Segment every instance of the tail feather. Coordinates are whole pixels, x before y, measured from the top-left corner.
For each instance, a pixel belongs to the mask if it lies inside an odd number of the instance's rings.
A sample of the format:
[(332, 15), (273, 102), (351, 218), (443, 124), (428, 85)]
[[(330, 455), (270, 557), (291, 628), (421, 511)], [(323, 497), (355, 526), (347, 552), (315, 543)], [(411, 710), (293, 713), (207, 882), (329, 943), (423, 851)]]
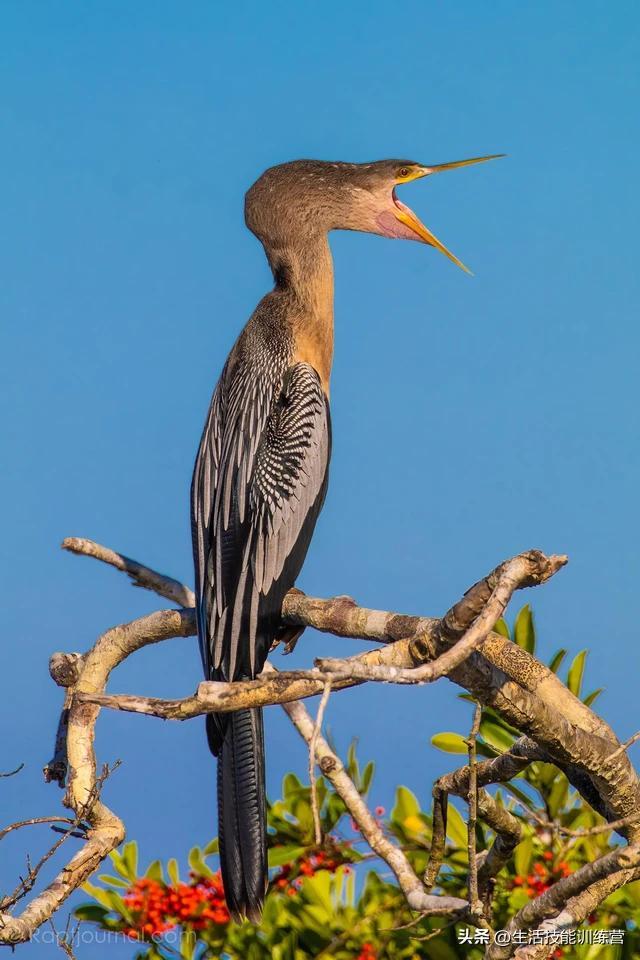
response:
[(262, 710), (258, 708), (228, 713), (224, 738), (218, 750), (218, 786), (219, 844), (222, 877), (227, 905), (233, 918), (237, 921), (245, 917), (256, 923), (260, 921), (267, 884), (266, 815), (263, 725)]

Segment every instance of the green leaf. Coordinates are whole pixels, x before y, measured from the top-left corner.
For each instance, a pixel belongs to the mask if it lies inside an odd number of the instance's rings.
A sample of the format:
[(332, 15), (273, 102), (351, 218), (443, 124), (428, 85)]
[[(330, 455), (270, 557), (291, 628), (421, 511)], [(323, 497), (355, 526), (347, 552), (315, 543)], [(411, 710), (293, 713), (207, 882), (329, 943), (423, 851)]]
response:
[(501, 617), (496, 623), (493, 628), (494, 632), (498, 633), (507, 639), (511, 639), (510, 631), (508, 625), (505, 620)]
[(492, 746), (500, 752), (508, 751), (514, 743), (514, 737), (500, 724), (490, 720), (483, 719), (480, 726), (480, 732), (483, 738)]
[[(449, 944), (445, 943), (441, 938), (436, 938), (429, 942), (429, 960), (458, 960), (461, 954)], [(418, 957), (418, 954), (413, 954), (413, 956)]]
[[(355, 904), (356, 890), (356, 880), (355, 871), (352, 870), (346, 878), (345, 889), (345, 897), (347, 904), (351, 905)], [(343, 868), (339, 868), (340, 872), (343, 873)]]
[(296, 960), (295, 939), (293, 932), (287, 934), (278, 942), (273, 944), (271, 951), (271, 960)]
[(203, 858), (201, 849), (199, 847), (195, 847), (190, 850), (188, 858), (188, 862), (193, 872), (200, 876), (213, 876), (213, 872), (205, 862)]
[(74, 914), (76, 919), (90, 922), (101, 923), (103, 922), (109, 911), (103, 907), (96, 904), (83, 904), (75, 909)]
[(326, 779), (322, 776), (317, 778), (316, 786), (316, 790), (319, 802), (321, 806), (327, 796), (329, 790)]
[(525, 604), (521, 609), (517, 615), (513, 630), (513, 638), (515, 643), (528, 652), (532, 654), (535, 649), (536, 637), (533, 616), (529, 605)]
[(476, 749), (477, 755), (486, 758), (493, 758), (504, 751), (495, 748), (481, 738), (478, 738), (476, 745)]
[(321, 909), (314, 914), (316, 921), (319, 921), (321, 926), (327, 923), (333, 913), (333, 906), (331, 892), (333, 877), (328, 871), (319, 871), (312, 877), (305, 878), (302, 889), (305, 897), (309, 903)]
[(324, 812), (323, 819), (327, 832), (336, 825), (346, 812), (346, 808), (341, 798), (334, 793), (329, 793)]
[(515, 913), (522, 909), (529, 901), (529, 897), (524, 888), (520, 887), (513, 890), (509, 898), (510, 912)]
[(292, 773), (287, 773), (283, 780), (282, 790), (284, 799), (288, 800), (294, 796), (298, 796), (303, 788), (303, 785), (296, 775)]
[[(157, 945), (154, 943), (149, 948), (148, 952), (141, 954), (136, 954), (134, 960), (167, 960), (167, 955), (161, 952)], [(185, 960), (185, 954), (181, 954), (182, 960)], [(186, 958), (186, 960), (191, 960), (191, 958)]]
[(578, 697), (580, 693), (588, 650), (585, 649), (576, 655), (569, 669), (567, 677), (567, 686), (572, 693)]
[(444, 752), (458, 754), (465, 754), (469, 751), (464, 738), (460, 734), (453, 732), (444, 732), (434, 735), (431, 739), (432, 745)]
[(97, 877), (102, 883), (120, 888), (129, 889), (130, 883), (120, 878), (109, 875), (104, 874)]
[(82, 889), (107, 911), (114, 909), (113, 902), (113, 891), (109, 891), (89, 883), (82, 884)]
[(167, 864), (167, 872), (170, 880), (173, 885), (178, 885), (180, 881), (179, 868), (177, 860), (175, 858), (171, 858)]
[(138, 867), (138, 851), (137, 844), (134, 840), (124, 844), (122, 851), (124, 861), (132, 876), (136, 878)]
[(604, 690), (604, 688), (597, 688), (585, 697), (583, 702), (587, 706), (591, 706)]
[(561, 773), (554, 782), (547, 799), (547, 806), (551, 820), (555, 818), (566, 804), (569, 791), (569, 782)]
[(360, 787), (361, 794), (364, 795), (368, 792), (373, 776), (375, 768), (375, 764), (372, 762), (368, 762), (365, 767), (362, 776)]
[(138, 857), (137, 844), (133, 841), (123, 845), (122, 852), (114, 851), (110, 854), (110, 858), (117, 872), (125, 879), (133, 883), (137, 877), (137, 869)]
[(466, 849), (468, 837), (467, 825), (460, 813), (452, 804), (449, 804), (447, 815), (447, 835), (459, 849)]
[(357, 740), (355, 739), (351, 741), (348, 749), (346, 769), (350, 777), (357, 784), (360, 780), (360, 773), (358, 760), (356, 754)]
[(512, 794), (516, 797), (529, 809), (535, 809), (535, 801), (523, 790), (511, 783), (509, 783), (509, 788), (508, 792)]
[(553, 656), (549, 664), (549, 668), (553, 673), (557, 673), (567, 653), (567, 649), (560, 648)]
[(192, 960), (195, 951), (196, 941), (192, 930), (185, 929), (182, 934), (180, 944), (180, 957), (184, 960)]
[(301, 858), (307, 848), (301, 845), (288, 844), (271, 847), (268, 852), (268, 861), (269, 867), (277, 867), (287, 863), (294, 862)]
[(524, 839), (516, 848), (514, 856), (514, 863), (517, 874), (523, 877), (527, 876), (530, 871), (530, 866), (532, 858), (533, 846), (532, 838), (529, 836)]
[(154, 860), (149, 866), (145, 874), (145, 877), (159, 882), (164, 882), (164, 877), (162, 864), (160, 860)]
[(206, 857), (219, 853), (219, 841), (217, 837), (215, 837), (204, 847), (203, 854)]
[(525, 777), (541, 794), (544, 799), (552, 788), (557, 779), (563, 775), (555, 765), (540, 761), (534, 761), (525, 771)]
[(396, 791), (395, 805), (391, 813), (391, 819), (402, 825), (411, 817), (417, 817), (420, 813), (420, 806), (414, 794), (407, 788), (403, 786), (399, 786)]

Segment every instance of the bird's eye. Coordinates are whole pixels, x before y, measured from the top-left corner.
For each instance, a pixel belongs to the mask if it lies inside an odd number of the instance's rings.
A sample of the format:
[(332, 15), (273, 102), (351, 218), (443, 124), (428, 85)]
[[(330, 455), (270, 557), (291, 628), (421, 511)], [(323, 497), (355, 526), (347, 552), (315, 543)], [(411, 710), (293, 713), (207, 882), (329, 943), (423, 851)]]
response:
[(410, 176), (411, 172), (410, 168), (406, 166), (402, 166), (398, 171), (397, 175), (399, 179), (404, 179)]

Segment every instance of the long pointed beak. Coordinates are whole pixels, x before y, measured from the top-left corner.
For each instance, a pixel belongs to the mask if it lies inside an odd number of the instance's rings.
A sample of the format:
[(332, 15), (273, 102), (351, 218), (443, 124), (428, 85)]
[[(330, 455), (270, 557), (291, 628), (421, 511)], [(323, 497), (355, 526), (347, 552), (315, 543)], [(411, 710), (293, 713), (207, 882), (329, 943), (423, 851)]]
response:
[[(419, 239), (437, 249), (469, 275), (473, 275), (471, 271), (423, 224), (412, 210), (398, 200), (394, 192), (394, 200), (396, 207), (395, 215), (397, 219), (411, 229)], [(494, 159), (503, 158), (506, 154), (497, 154), (478, 157), (435, 165), (419, 167), (412, 179), (417, 179), (437, 173), (460, 168), (485, 162)]]
[(429, 166), (422, 167), (419, 176), (425, 176), (446, 171), (460, 168), (485, 162), (495, 159), (504, 158), (506, 154), (498, 154), (496, 155), (490, 155), (445, 163)]

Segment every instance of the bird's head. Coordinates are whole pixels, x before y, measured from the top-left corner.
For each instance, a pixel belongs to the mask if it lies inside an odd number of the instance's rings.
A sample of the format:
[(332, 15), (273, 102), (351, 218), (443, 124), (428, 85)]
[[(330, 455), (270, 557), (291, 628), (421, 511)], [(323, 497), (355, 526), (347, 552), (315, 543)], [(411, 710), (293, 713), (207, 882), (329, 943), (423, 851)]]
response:
[(337, 229), (361, 231), (391, 238), (416, 240), (434, 246), (468, 273), (467, 268), (419, 219), (414, 212), (398, 198), (396, 188), (400, 185), (437, 173), (483, 162), (504, 155), (492, 155), (429, 166), (406, 160), (388, 160), (359, 164), (303, 160), (286, 163), (268, 169), (249, 190), (245, 199), (245, 218), (248, 227), (269, 250), (306, 242), (311, 236)]

